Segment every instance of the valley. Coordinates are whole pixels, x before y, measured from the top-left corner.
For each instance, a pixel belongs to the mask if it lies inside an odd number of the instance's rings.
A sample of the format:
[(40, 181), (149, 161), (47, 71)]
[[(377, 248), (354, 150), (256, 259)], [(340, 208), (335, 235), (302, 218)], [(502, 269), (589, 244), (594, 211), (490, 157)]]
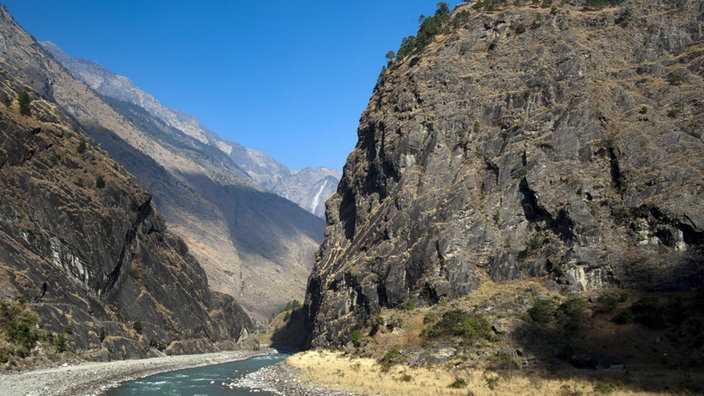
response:
[(266, 348), (301, 352), (219, 387), (263, 389), (274, 394), (624, 394), (699, 394), (704, 388), (704, 137), (704, 2), (696, 0), (600, 0), (534, 1), (476, 0), (450, 6), (443, 2), (390, 52), (359, 120), (356, 143), (341, 172), (326, 167), (291, 169), (266, 154), (222, 138), (189, 115), (170, 109), (126, 78), (90, 61), (73, 58), (51, 42), (38, 43), (1, 8), (0, 110), (0, 362), (7, 371), (46, 367), (62, 362), (105, 361), (236, 350), (274, 353)]

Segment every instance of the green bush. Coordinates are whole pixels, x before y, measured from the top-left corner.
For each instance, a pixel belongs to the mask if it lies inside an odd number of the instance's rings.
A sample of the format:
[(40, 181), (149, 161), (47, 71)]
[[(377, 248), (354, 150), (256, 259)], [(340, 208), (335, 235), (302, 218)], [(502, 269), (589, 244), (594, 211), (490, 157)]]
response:
[(652, 329), (663, 329), (667, 326), (666, 311), (664, 307), (660, 305), (656, 298), (641, 298), (634, 303), (630, 308), (633, 314), (634, 321)]
[(20, 349), (28, 351), (33, 348), (38, 338), (36, 327), (39, 317), (32, 309), (21, 303), (4, 302), (0, 302), (0, 332), (4, 334), (7, 341), (13, 344), (17, 344)]
[(610, 313), (614, 311), (618, 302), (617, 298), (610, 294), (604, 293), (597, 298), (597, 303), (596, 312), (601, 313)]
[(584, 300), (574, 297), (570, 297), (561, 304), (558, 308), (558, 320), (562, 328), (566, 331), (572, 333), (581, 330), (585, 325), (588, 319), (586, 311), (586, 303)]
[(133, 329), (139, 334), (142, 334), (143, 328), (143, 326), (141, 320), (136, 320), (133, 325)]
[(32, 101), (27, 92), (28, 91), (23, 91), (19, 93), (18, 98), (18, 102), (20, 113), (27, 116), (31, 115), (30, 103)]
[(383, 357), (379, 361), (379, 362), (385, 370), (389, 369), (391, 365), (404, 363), (406, 360), (404, 356), (401, 353), (400, 349), (397, 347), (393, 347), (390, 351), (386, 352)]
[(634, 322), (635, 318), (635, 316), (633, 312), (629, 309), (625, 309), (614, 316), (612, 320), (614, 323), (621, 324), (629, 324)]
[(532, 307), (528, 310), (528, 314), (533, 321), (541, 325), (547, 325), (553, 321), (556, 316), (556, 309), (555, 305), (551, 300), (547, 299), (536, 299)]
[(668, 74), (668, 82), (672, 85), (677, 86), (681, 85), (684, 81), (684, 77), (680, 74), (676, 73), (672, 73)]
[(85, 140), (83, 139), (82, 138), (77, 147), (77, 152), (80, 154), (84, 153), (86, 151), (87, 145)]
[(456, 377), (453, 383), (448, 386), (451, 388), (460, 389), (465, 388), (468, 386), (467, 382), (464, 378), (458, 377)]
[(96, 187), (100, 189), (104, 188), (105, 186), (105, 181), (102, 175), (98, 175), (96, 178)]
[(362, 334), (360, 330), (358, 329), (357, 329), (353, 331), (351, 340), (354, 346), (358, 348), (361, 344)]
[(463, 337), (468, 341), (481, 338), (488, 339), (492, 338), (491, 328), (488, 321), (482, 316), (478, 314), (471, 314), (465, 311), (458, 309), (454, 309), (444, 313), (442, 319), (430, 328), (427, 333), (428, 337), (435, 338), (452, 336), (457, 337)]

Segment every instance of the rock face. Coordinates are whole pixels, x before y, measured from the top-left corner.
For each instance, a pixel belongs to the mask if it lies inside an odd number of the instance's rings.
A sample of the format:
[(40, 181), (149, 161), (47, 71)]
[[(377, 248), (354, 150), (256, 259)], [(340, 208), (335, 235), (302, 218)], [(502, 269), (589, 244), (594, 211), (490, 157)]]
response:
[[(3, 9), (0, 13), (0, 47), (4, 53), (0, 60), (0, 68), (27, 85), (25, 89), (36, 97), (57, 103), (72, 120), (84, 130), (153, 193), (153, 200), (175, 234), (183, 238), (205, 270), (211, 286), (217, 291), (235, 296), (255, 319), (263, 321), (293, 298), (301, 298), (305, 292), (305, 281), (314, 262), (314, 254), (322, 238), (324, 222), (291, 202), (261, 188), (219, 148), (203, 142), (209, 135), (197, 131), (195, 127), (186, 132), (173, 126), (187, 129), (187, 121), (164, 120), (153, 116), (144, 108), (127, 101), (100, 95), (72, 75), (15, 23)], [(143, 97), (136, 94), (122, 99)]]
[(489, 12), (458, 5), (444, 31), (420, 52), (391, 62), (361, 118), (358, 144), (349, 156), (338, 191), (327, 203), (327, 230), (307, 290), (306, 305), (312, 346), (349, 342), (353, 329), (383, 307), (397, 307), (410, 301), (418, 307), (470, 293), (485, 279), (496, 281), (525, 277), (543, 277), (577, 291), (613, 286), (648, 289), (683, 289), (703, 284), (702, 247), (704, 240), (704, 164), (703, 37), (704, 3), (696, 1), (624, 1), (615, 7), (590, 9), (575, 1), (549, 9), (520, 5)]
[[(42, 47), (70, 71), (72, 75), (84, 82), (102, 96), (110, 98), (114, 108), (124, 114), (131, 109), (125, 109), (125, 102), (138, 107), (168, 126), (194, 139), (203, 145), (197, 149), (204, 154), (218, 157), (219, 163), (225, 165), (234, 160), (228, 167), (245, 180), (250, 180), (269, 191), (296, 203), (304, 209), (324, 219), (325, 202), (335, 191), (341, 175), (339, 171), (327, 168), (307, 168), (300, 170), (290, 169), (264, 153), (245, 147), (237, 143), (223, 140), (188, 114), (167, 108), (151, 95), (143, 91), (127, 78), (112, 72), (99, 65), (89, 61), (70, 57), (52, 42), (41, 42)], [(211, 148), (215, 148), (227, 154), (224, 159), (221, 154), (212, 153)]]
[(31, 93), (30, 116), (21, 115), (15, 100), (28, 86), (0, 68), (0, 95), (5, 99), (0, 106), (0, 299), (25, 300), (38, 314), (41, 328), (59, 334), (67, 333), (68, 344), (84, 357), (103, 360), (145, 357), (163, 353), (192, 353), (218, 350), (222, 346), (235, 347), (235, 342), (253, 328), (251, 320), (234, 298), (210, 291), (205, 273), (181, 239), (169, 232), (152, 202), (152, 195), (79, 128), (57, 104)]

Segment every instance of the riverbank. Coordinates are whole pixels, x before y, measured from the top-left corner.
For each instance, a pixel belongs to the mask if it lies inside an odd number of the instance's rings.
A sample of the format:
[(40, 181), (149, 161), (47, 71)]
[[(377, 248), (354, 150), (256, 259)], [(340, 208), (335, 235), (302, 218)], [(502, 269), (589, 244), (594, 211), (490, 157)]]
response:
[(0, 374), (0, 395), (7, 396), (43, 395), (97, 395), (128, 381), (162, 372), (223, 363), (233, 361), (246, 359), (253, 356), (265, 354), (273, 351), (265, 350), (256, 351), (232, 351), (193, 355), (170, 356), (146, 359), (105, 362), (85, 362), (75, 365), (63, 365), (59, 367), (13, 373), (6, 373)]

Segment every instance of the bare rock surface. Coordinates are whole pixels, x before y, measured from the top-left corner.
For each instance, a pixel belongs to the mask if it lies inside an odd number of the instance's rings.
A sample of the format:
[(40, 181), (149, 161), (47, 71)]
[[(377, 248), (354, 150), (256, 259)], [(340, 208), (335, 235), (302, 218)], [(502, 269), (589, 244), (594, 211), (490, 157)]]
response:
[(349, 341), (353, 330), (384, 307), (421, 306), (471, 293), (482, 282), (541, 276), (576, 292), (613, 286), (651, 290), (683, 290), (702, 285), (702, 245), (704, 241), (704, 135), (702, 18), (704, 6), (700, 1), (625, 1), (613, 7), (588, 8), (580, 0), (548, 8), (509, 5), (493, 11), (475, 10), (469, 4), (458, 6), (442, 32), (420, 52), (392, 61), (360, 119), (358, 144), (349, 156), (337, 194), (328, 201), (326, 235), (308, 285), (306, 303), (311, 346), (342, 345)]

